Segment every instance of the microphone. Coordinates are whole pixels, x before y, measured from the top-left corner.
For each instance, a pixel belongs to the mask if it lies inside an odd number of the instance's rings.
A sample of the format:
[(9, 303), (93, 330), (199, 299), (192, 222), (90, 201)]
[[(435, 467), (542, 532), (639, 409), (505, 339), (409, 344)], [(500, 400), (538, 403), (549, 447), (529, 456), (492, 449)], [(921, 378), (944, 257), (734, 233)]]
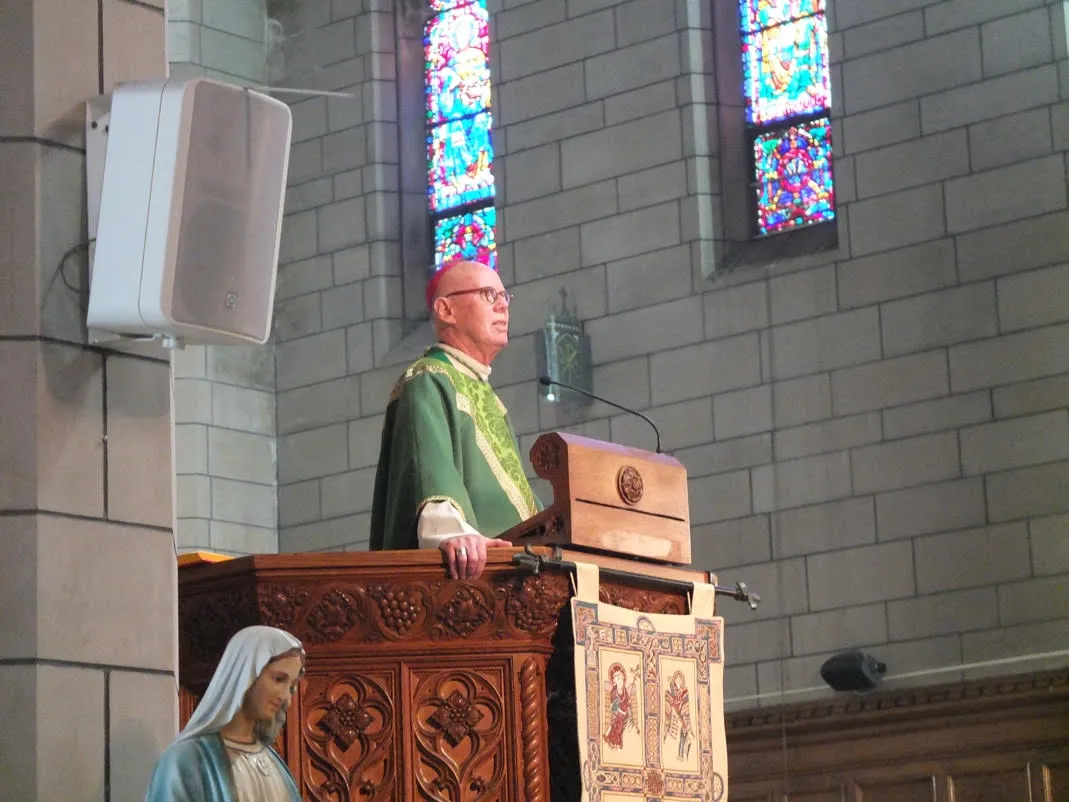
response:
[(614, 402), (581, 388), (553, 379), (547, 375), (543, 375), (538, 378), (539, 384), (547, 387), (555, 385), (578, 393), (641, 418), (647, 422), (653, 429), (656, 436), (656, 453), (662, 453), (659, 429), (654, 422), (646, 415), (638, 411)]

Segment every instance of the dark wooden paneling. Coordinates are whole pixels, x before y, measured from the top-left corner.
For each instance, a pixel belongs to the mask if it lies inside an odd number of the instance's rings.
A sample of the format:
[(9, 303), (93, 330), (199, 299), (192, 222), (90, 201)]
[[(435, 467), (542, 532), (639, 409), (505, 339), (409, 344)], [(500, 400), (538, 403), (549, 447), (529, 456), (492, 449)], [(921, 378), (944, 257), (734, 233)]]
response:
[(933, 802), (936, 798), (936, 783), (934, 778), (922, 778), (914, 780), (898, 781), (877, 781), (856, 785), (855, 796), (858, 802)]
[(729, 714), (727, 727), (731, 801), (838, 800), (850, 802), (1069, 802), (1069, 670), (845, 697), (816, 702)]

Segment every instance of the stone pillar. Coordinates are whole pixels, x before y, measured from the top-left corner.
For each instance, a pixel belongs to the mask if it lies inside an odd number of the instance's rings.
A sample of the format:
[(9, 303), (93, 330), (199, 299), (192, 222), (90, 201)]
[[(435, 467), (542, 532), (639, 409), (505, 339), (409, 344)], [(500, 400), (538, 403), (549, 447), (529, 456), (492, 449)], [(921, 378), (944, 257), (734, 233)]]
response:
[(163, 0), (3, 0), (0, 9), (0, 335), (0, 655), (0, 797), (13, 800), (69, 800), (111, 802), (143, 799), (148, 772), (176, 729), (176, 567), (172, 531), (172, 487), (169, 365), (165, 360), (87, 346), (84, 325), (87, 297), (84, 102), (124, 81), (160, 77), (166, 73)]

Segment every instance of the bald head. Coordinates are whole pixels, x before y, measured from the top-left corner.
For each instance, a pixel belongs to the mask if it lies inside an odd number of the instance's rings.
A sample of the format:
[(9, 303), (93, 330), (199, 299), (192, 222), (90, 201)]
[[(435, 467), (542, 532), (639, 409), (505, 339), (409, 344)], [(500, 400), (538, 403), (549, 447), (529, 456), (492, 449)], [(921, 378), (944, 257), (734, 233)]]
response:
[[(488, 366), (495, 355), (507, 344), (509, 312), (507, 298), (487, 301), (505, 290), (497, 271), (481, 263), (470, 261), (460, 261), (451, 264), (437, 276), (435, 284), (429, 288), (431, 319), (438, 339), (463, 351)], [(478, 290), (493, 290), (493, 294), (482, 293)]]
[(445, 297), (457, 291), (482, 286), (493, 286), (500, 288), (500, 280), (496, 272), (482, 263), (470, 261), (458, 261), (449, 264), (440, 271), (440, 276), (434, 285), (429, 304), (433, 311), (436, 298)]

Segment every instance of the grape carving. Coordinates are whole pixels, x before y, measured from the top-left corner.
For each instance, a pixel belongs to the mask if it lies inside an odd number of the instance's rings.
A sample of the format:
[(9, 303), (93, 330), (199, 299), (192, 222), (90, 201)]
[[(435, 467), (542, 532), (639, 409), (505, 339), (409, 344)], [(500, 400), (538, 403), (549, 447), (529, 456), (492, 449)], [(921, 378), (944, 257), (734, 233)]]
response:
[(385, 627), (402, 636), (407, 634), (422, 615), (422, 595), (418, 591), (399, 589), (389, 586), (377, 586), (368, 590), (370, 594), (376, 603)]
[(560, 612), (567, 601), (567, 587), (558, 583), (552, 583), (542, 576), (525, 578), (519, 586), (511, 587), (506, 603), (506, 610), (519, 630), (533, 633), (541, 631), (556, 623)]

